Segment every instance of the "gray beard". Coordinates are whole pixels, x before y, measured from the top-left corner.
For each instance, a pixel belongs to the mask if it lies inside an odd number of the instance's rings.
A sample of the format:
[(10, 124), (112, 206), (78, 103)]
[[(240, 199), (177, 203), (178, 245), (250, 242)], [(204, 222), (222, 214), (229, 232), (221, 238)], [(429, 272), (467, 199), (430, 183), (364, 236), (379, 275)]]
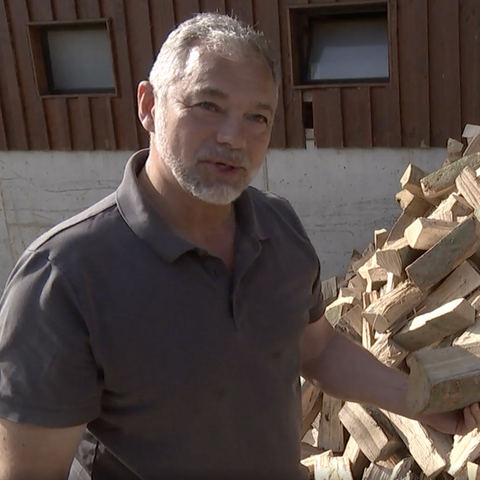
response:
[[(238, 186), (222, 185), (205, 185), (197, 173), (193, 168), (189, 169), (185, 166), (181, 159), (175, 156), (169, 147), (166, 143), (165, 139), (156, 133), (154, 137), (155, 146), (160, 157), (171, 171), (178, 183), (193, 196), (205, 202), (218, 205), (226, 205), (230, 204), (236, 200), (248, 186), (253, 178), (247, 178)], [(245, 164), (245, 159), (243, 154), (234, 153), (229, 155), (238, 160), (242, 159), (243, 164)], [(162, 125), (156, 125), (156, 132), (163, 132)]]

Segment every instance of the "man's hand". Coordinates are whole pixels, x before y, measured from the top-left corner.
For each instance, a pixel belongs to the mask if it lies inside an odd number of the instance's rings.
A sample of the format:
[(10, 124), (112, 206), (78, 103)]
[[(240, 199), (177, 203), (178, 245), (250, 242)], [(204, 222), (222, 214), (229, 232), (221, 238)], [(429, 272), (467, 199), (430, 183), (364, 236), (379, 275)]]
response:
[(442, 432), (450, 434), (461, 435), (465, 435), (476, 428), (480, 428), (480, 403), (475, 403), (460, 410), (449, 412), (426, 415), (419, 415), (418, 420), (429, 425)]

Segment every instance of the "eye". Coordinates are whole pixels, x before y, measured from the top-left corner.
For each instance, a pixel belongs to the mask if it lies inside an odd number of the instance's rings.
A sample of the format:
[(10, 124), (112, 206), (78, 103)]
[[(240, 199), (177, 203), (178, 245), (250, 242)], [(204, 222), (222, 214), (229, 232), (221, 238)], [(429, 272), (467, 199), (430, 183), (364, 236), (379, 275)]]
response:
[(196, 107), (197, 107), (210, 112), (218, 112), (220, 111), (220, 107), (217, 105), (211, 102), (201, 102), (196, 105)]
[(249, 119), (257, 123), (259, 123), (268, 124), (269, 122), (268, 118), (263, 115), (259, 114), (254, 114), (249, 116)]

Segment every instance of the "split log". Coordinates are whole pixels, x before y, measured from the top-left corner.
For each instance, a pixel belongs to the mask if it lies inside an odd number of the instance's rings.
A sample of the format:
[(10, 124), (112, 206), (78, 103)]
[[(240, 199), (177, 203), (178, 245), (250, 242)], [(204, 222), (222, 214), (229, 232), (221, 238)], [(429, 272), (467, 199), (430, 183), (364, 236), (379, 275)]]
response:
[(301, 464), (309, 470), (310, 476), (312, 478), (314, 478), (315, 466), (316, 460), (323, 456), (331, 456), (332, 452), (328, 452), (323, 452), (319, 454), (313, 455), (310, 456), (301, 460)]
[(333, 277), (327, 280), (322, 281), (322, 293), (325, 304), (327, 306), (337, 299), (338, 292), (337, 277)]
[(420, 181), (425, 198), (434, 198), (451, 193), (455, 186), (455, 180), (462, 170), (467, 166), (477, 169), (480, 165), (480, 154), (477, 153), (460, 159), (457, 161), (421, 179)]
[(354, 297), (343, 297), (339, 298), (326, 307), (325, 312), (325, 317), (329, 323), (333, 326), (335, 326), (341, 318), (343, 316), (356, 305), (360, 303), (358, 299)]
[[(448, 163), (452, 163), (457, 160), (461, 158), (463, 156), (462, 152), (464, 148), (464, 144), (455, 139), (451, 138), (449, 138), (447, 142), (447, 157)], [(473, 153), (477, 153), (475, 152), (470, 152)]]
[[(418, 250), (413, 250), (409, 244), (406, 238), (402, 237), (402, 238), (389, 244), (382, 249), (376, 252), (375, 257), (377, 265), (382, 268), (398, 277), (403, 277), (405, 268), (422, 255), (422, 252)], [(415, 223), (415, 222), (405, 230), (405, 234)]]
[(354, 290), (361, 290), (363, 293), (366, 289), (367, 283), (365, 279), (359, 275), (357, 274), (350, 278), (348, 282), (347, 287)]
[(344, 322), (350, 325), (361, 338), (363, 327), (362, 328), (363, 319), (362, 314), (363, 310), (361, 306), (357, 305), (350, 310), (340, 319), (339, 323), (341, 324)]
[(387, 283), (388, 279), (388, 271), (381, 267), (374, 267), (368, 269), (365, 273), (365, 277), (367, 284), (366, 291), (369, 292), (378, 291)]
[(475, 171), (470, 167), (466, 166), (462, 172), (458, 176), (455, 183), (458, 191), (465, 199), (468, 203), (474, 210), (480, 207), (480, 180), (477, 179)]
[(456, 478), (460, 473), (466, 469), (468, 462), (471, 462), (477, 459), (480, 455), (480, 434), (477, 428), (463, 436), (455, 435), (453, 446), (449, 456), (449, 464), (448, 473)]
[(371, 462), (375, 462), (379, 460), (385, 460), (401, 447), (402, 443), (392, 426), (382, 413), (373, 409), (368, 409), (358, 403), (346, 402), (339, 413), (339, 417), (342, 424), (354, 439), (362, 451)]
[(475, 217), (471, 217), (460, 224), (434, 246), (405, 269), (408, 276), (421, 290), (426, 291), (442, 280), (458, 266), (475, 253), (480, 248), (480, 225)]
[(421, 185), (419, 181), (427, 175), (423, 170), (413, 164), (409, 164), (407, 168), (402, 176), (400, 180), (400, 184), (402, 189), (406, 190), (419, 197), (423, 197), (423, 191)]
[(415, 351), (428, 346), (468, 327), (474, 324), (475, 318), (475, 309), (464, 298), (460, 298), (447, 303), (433, 311), (416, 317), (412, 320), (401, 330), (392, 337), (393, 341), (398, 345), (408, 351)]
[(405, 229), (415, 221), (415, 217), (408, 215), (404, 212), (398, 217), (396, 222), (389, 233), (387, 238), (386, 245), (394, 242), (404, 237)]
[(370, 350), (375, 341), (375, 332), (372, 326), (367, 320), (363, 319), (362, 328), (362, 345), (366, 350)]
[(392, 368), (398, 367), (406, 358), (409, 352), (392, 342), (392, 333), (382, 333), (370, 349), (370, 352), (382, 363)]
[(334, 457), (331, 451), (317, 457), (315, 463), (315, 469), (314, 471), (315, 479), (330, 480), (353, 480), (353, 478), (348, 459), (341, 457)]
[(468, 480), (480, 480), (480, 466), (477, 464), (472, 462), (468, 462), (467, 465), (467, 470)]
[(417, 421), (384, 411), (384, 413), (391, 422), (404, 442), (416, 462), (427, 477), (434, 477), (446, 468), (447, 464), (447, 459), (451, 446), (451, 439), (448, 435), (441, 433), (430, 427), (423, 425)]
[(395, 199), (399, 204), (405, 214), (412, 216), (417, 218), (426, 214), (432, 207), (431, 203), (430, 203), (422, 197), (413, 194), (407, 190), (402, 190), (396, 194)]
[(394, 467), (390, 480), (403, 480), (408, 474), (411, 470), (413, 466), (413, 459), (412, 457), (408, 457), (403, 459)]
[(425, 349), (412, 353), (407, 359), (407, 363), (410, 368), (408, 383), (406, 405), (412, 412), (426, 414), (457, 410), (480, 400), (480, 358), (457, 346), (438, 349)]
[(469, 145), (473, 140), (480, 132), (480, 126), (473, 124), (466, 124), (462, 133), (462, 138), (465, 138), (467, 141), (467, 145)]
[(365, 470), (362, 480), (389, 480), (392, 474), (392, 470), (388, 469), (384, 467), (381, 467), (373, 463)]
[(315, 386), (306, 380), (305, 379), (302, 388), (302, 416), (301, 439), (303, 439), (310, 429), (312, 424), (320, 412), (322, 407), (323, 399), (323, 393)]
[(361, 450), (354, 438), (350, 436), (347, 443), (343, 456), (349, 460), (352, 473), (355, 480), (360, 480), (362, 477), (364, 471), (370, 463), (368, 459), (365, 455)]
[(441, 240), (455, 228), (459, 224), (456, 222), (452, 222), (441, 220), (426, 218), (419, 218), (409, 226), (405, 231), (405, 237), (407, 242), (411, 249), (424, 250), (428, 250)]
[(452, 345), (455, 346), (460, 347), (474, 355), (480, 357), (480, 318), (477, 318), (474, 324), (459, 336), (453, 340)]
[(374, 244), (375, 250), (377, 250), (383, 247), (387, 239), (388, 235), (388, 231), (385, 229), (374, 230)]
[(345, 439), (344, 430), (339, 418), (339, 413), (343, 406), (343, 401), (325, 394), (324, 395), (322, 404), (317, 447), (337, 453), (343, 452), (345, 445)]
[(471, 295), (467, 297), (467, 299), (474, 309), (478, 312), (480, 308), (480, 290), (475, 290)]
[(430, 219), (434, 219), (448, 221), (458, 221), (459, 217), (467, 216), (474, 212), (465, 199), (455, 192), (453, 192), (444, 200), (440, 204), (428, 217)]
[(476, 268), (469, 261), (465, 261), (458, 267), (432, 292), (426, 300), (419, 313), (423, 314), (434, 310), (444, 304), (458, 298), (464, 298), (475, 290), (480, 287), (480, 274)]
[(359, 289), (354, 289), (346, 287), (343, 287), (338, 290), (338, 298), (348, 298), (355, 297), (361, 303), (362, 299), (363, 290)]
[(377, 332), (382, 333), (391, 328), (398, 322), (406, 318), (407, 314), (414, 308), (422, 302), (424, 295), (418, 287), (410, 281), (407, 280), (399, 285), (392, 291), (376, 301), (366, 308), (363, 313), (363, 317), (370, 323)]

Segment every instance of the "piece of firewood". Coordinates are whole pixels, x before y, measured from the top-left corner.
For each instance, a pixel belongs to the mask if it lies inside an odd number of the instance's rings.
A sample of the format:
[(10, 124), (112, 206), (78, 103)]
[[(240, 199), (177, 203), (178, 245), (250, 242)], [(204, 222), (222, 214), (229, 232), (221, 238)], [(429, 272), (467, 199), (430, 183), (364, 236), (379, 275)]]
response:
[(467, 470), (468, 480), (480, 480), (480, 467), (478, 464), (471, 462), (467, 462)]
[(312, 424), (320, 412), (323, 404), (323, 394), (319, 388), (307, 380), (302, 379), (303, 382), (301, 391), (302, 409), (302, 417), (301, 438), (302, 440), (310, 429)]
[(338, 294), (338, 290), (337, 277), (333, 277), (327, 280), (322, 281), (322, 293), (325, 304), (327, 306), (337, 299)]
[(334, 327), (336, 327), (340, 324), (347, 323), (361, 338), (363, 326), (362, 325), (363, 319), (362, 314), (363, 310), (360, 305), (356, 305), (344, 315), (343, 315), (339, 321)]
[[(451, 138), (449, 138), (447, 142), (447, 153), (448, 159), (452, 162), (457, 160), (463, 156), (462, 152), (464, 148), (464, 144), (461, 142), (455, 139)], [(471, 152), (474, 153), (476, 152)]]
[(362, 478), (363, 472), (368, 466), (370, 462), (363, 452), (361, 450), (354, 438), (350, 436), (347, 442), (343, 455), (343, 457), (349, 460), (352, 473), (355, 480), (359, 480)]
[(301, 442), (301, 458), (304, 459), (314, 455), (318, 455), (322, 453), (324, 453), (324, 451), (310, 444), (305, 442)]
[(336, 458), (330, 450), (324, 454), (317, 457), (315, 461), (314, 473), (315, 479), (330, 480), (353, 480), (353, 478), (348, 459), (340, 456)]
[(475, 290), (480, 287), (480, 274), (476, 268), (469, 261), (465, 261), (450, 274), (428, 297), (418, 313), (423, 314), (434, 310), (444, 304), (452, 300), (459, 298), (464, 298)]
[(405, 319), (408, 313), (423, 301), (424, 295), (418, 286), (408, 280), (398, 285), (394, 290), (380, 298), (365, 309), (362, 316), (370, 323), (377, 332), (382, 333), (391, 328), (399, 321)]
[(458, 346), (439, 348), (440, 349), (424, 349), (410, 354), (407, 358), (407, 363), (410, 369), (407, 392), (406, 405), (412, 412), (427, 414), (454, 410), (463, 408), (480, 400), (480, 358)]
[(477, 317), (475, 323), (470, 327), (466, 329), (463, 333), (453, 340), (452, 346), (460, 347), (472, 354), (480, 357), (480, 318)]
[(418, 250), (413, 250), (404, 236), (402, 238), (385, 246), (385, 247), (375, 253), (375, 257), (377, 265), (382, 268), (398, 277), (402, 277), (404, 274), (404, 269), (423, 254)]
[(479, 153), (464, 157), (463, 157), (455, 162), (421, 179), (420, 181), (425, 198), (434, 198), (451, 193), (455, 186), (455, 180), (460, 173), (467, 165), (475, 169), (480, 168), (480, 154)]
[(346, 429), (355, 440), (368, 459), (372, 462), (379, 460), (385, 460), (391, 456), (394, 452), (403, 445), (390, 423), (382, 413), (374, 409), (369, 409), (357, 403), (350, 402), (346, 402), (338, 414), (341, 422)]
[(369, 292), (378, 291), (387, 283), (388, 279), (388, 271), (381, 267), (373, 267), (365, 271), (365, 277), (367, 284), (366, 291)]
[(392, 470), (384, 467), (381, 467), (373, 463), (365, 470), (362, 480), (389, 480), (392, 474)]
[(480, 289), (478, 289), (473, 292), (466, 298), (472, 306), (477, 312), (480, 310)]
[(375, 252), (374, 243), (369, 243), (366, 248), (362, 254), (361, 258), (352, 262), (352, 268), (355, 273), (357, 273), (359, 269), (367, 263), (373, 256)]
[(341, 297), (336, 300), (326, 307), (324, 315), (327, 320), (332, 326), (336, 325), (342, 316), (343, 316), (356, 305), (359, 305), (360, 303), (357, 298), (353, 297)]
[(365, 292), (367, 284), (366, 280), (364, 278), (357, 274), (356, 274), (350, 278), (348, 282), (347, 287), (348, 288), (356, 290), (361, 290), (359, 291)]
[(465, 199), (456, 192), (453, 192), (444, 200), (440, 204), (427, 218), (448, 221), (459, 221), (459, 217), (468, 216), (474, 211), (472, 209)]
[(343, 427), (339, 419), (338, 415), (343, 405), (343, 401), (325, 394), (324, 395), (322, 404), (317, 447), (327, 450), (331, 450), (336, 453), (343, 452), (345, 445), (345, 437)]
[(311, 479), (312, 478), (314, 478), (315, 466), (316, 460), (322, 456), (331, 456), (332, 452), (327, 451), (319, 454), (313, 455), (312, 455), (301, 460), (301, 464), (306, 467), (309, 471)]
[(409, 278), (424, 292), (442, 280), (458, 266), (475, 253), (480, 248), (480, 225), (475, 217), (471, 217), (460, 224), (430, 249), (406, 268), (406, 272)]
[(383, 247), (386, 241), (388, 236), (388, 232), (387, 230), (383, 228), (383, 229), (374, 230), (374, 244), (375, 250), (377, 250)]
[(474, 154), (480, 152), (480, 134), (477, 134), (471, 141), (467, 146), (463, 155), (466, 156)]
[(375, 332), (373, 328), (367, 320), (363, 319), (362, 326), (362, 339), (361, 337), (362, 342), (361, 342), (363, 347), (368, 350), (370, 349), (375, 341)]
[(422, 197), (413, 194), (407, 190), (402, 190), (395, 195), (395, 199), (399, 204), (405, 214), (415, 217), (419, 217), (426, 214), (432, 207), (431, 203), (430, 203)]
[(468, 327), (474, 324), (475, 318), (475, 309), (464, 298), (460, 298), (447, 303), (431, 312), (417, 316), (413, 319), (401, 330), (391, 338), (398, 345), (408, 351), (415, 351), (428, 346)]
[(412, 249), (423, 250), (428, 250), (432, 247), (453, 230), (458, 224), (457, 222), (451, 222), (440, 220), (421, 217), (414, 221), (405, 231), (405, 237), (408, 244)]
[(353, 297), (357, 298), (360, 303), (362, 299), (363, 290), (359, 289), (354, 289), (346, 287), (341, 287), (338, 291), (338, 298), (344, 298)]
[(466, 124), (462, 133), (462, 138), (465, 138), (467, 141), (467, 145), (471, 143), (474, 138), (480, 133), (480, 127), (479, 125), (471, 124)]
[(439, 432), (432, 428), (421, 424), (420, 422), (389, 412), (383, 411), (384, 413), (391, 422), (406, 445), (410, 453), (423, 472), (429, 477), (434, 477), (446, 468), (447, 464), (447, 458), (451, 448), (451, 440), (450, 436)]
[(400, 480), (404, 479), (411, 470), (413, 466), (413, 458), (411, 457), (406, 457), (401, 460), (394, 468), (391, 475), (390, 480)]
[(395, 344), (392, 340), (392, 333), (382, 333), (369, 350), (380, 362), (392, 368), (398, 367), (408, 355), (408, 351)]
[(385, 245), (384, 246), (388, 245), (404, 237), (404, 233), (406, 228), (411, 224), (412, 224), (416, 217), (409, 215), (404, 212), (402, 212), (398, 218), (396, 222), (390, 231)]
[(359, 315), (362, 320), (361, 313), (362, 309), (357, 305), (338, 320), (338, 322), (333, 326), (335, 330), (341, 333), (348, 338), (354, 342), (362, 345), (362, 333), (358, 333), (351, 323), (349, 318), (349, 314), (355, 309), (360, 309), (355, 312), (355, 316)]
[(476, 460), (480, 455), (480, 434), (477, 428), (463, 436), (455, 435), (452, 449), (449, 456), (449, 467), (447, 471), (449, 474), (456, 478), (460, 473), (466, 469), (467, 463)]
[(458, 192), (463, 196), (468, 203), (474, 210), (480, 207), (480, 180), (477, 179), (475, 171), (469, 166), (466, 166), (458, 176), (455, 182)]
[(423, 191), (421, 187), (420, 180), (427, 175), (423, 170), (413, 164), (409, 164), (407, 168), (403, 174), (400, 180), (400, 184), (403, 189), (408, 191), (417, 196), (423, 197)]

